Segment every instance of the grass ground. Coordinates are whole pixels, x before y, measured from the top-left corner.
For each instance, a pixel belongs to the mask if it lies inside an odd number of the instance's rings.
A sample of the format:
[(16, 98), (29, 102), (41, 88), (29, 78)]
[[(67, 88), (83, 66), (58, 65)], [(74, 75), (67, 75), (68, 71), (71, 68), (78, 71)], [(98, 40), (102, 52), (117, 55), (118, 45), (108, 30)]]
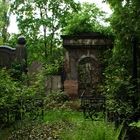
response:
[(51, 109), (53, 110), (48, 110), (45, 114), (44, 119), (43, 121), (39, 120), (31, 121), (27, 121), (19, 122), (15, 125), (0, 132), (0, 140), (118, 140), (118, 135), (119, 137), (120, 131), (118, 131), (122, 128), (115, 130), (114, 124), (105, 122), (104, 120), (97, 121), (93, 121), (89, 119), (85, 120), (83, 116), (82, 112), (75, 111), (68, 109)]

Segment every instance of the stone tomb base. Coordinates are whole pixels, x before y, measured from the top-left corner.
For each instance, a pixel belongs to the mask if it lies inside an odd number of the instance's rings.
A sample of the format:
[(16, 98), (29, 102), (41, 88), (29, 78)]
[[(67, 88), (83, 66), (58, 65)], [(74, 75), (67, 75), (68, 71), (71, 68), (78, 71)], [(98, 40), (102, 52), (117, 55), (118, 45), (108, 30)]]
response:
[(64, 90), (69, 96), (69, 97), (73, 99), (78, 97), (78, 81), (76, 80), (67, 80), (65, 81), (64, 82)]

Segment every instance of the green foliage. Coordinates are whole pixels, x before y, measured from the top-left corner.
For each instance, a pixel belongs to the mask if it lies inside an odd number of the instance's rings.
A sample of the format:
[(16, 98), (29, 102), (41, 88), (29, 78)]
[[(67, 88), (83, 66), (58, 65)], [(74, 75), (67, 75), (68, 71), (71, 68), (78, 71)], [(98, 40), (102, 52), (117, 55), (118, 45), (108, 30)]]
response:
[(136, 121), (138, 122), (133, 122), (129, 124), (129, 133), (130, 139), (136, 139), (140, 137), (140, 120)]
[[(76, 11), (79, 5), (72, 0), (59, 0), (61, 1), (55, 0), (47, 0), (49, 1), (39, 0), (33, 1), (25, 0), (23, 5), (22, 1), (15, 0), (11, 6), (13, 14), (14, 12), (17, 16), (17, 20), (19, 29), (22, 35), (23, 33), (27, 39), (27, 44), (31, 61), (34, 59), (41, 60), (46, 62), (46, 60), (49, 56), (53, 56), (57, 54), (58, 53), (55, 53), (57, 48), (60, 47), (61, 42), (60, 39), (61, 30), (64, 25), (65, 27), (65, 17), (69, 15), (72, 11)], [(58, 51), (62, 51), (59, 48)], [(52, 57), (51, 59), (57, 59)], [(58, 59), (59, 55), (57, 55)]]
[(126, 0), (116, 0), (118, 1), (112, 0), (104, 0), (107, 1), (109, 3), (113, 11), (113, 13), (111, 17), (110, 18), (110, 23), (112, 27), (115, 34), (116, 39), (120, 41), (126, 48), (127, 49), (129, 48), (131, 44), (130, 45), (131, 38), (132, 36), (136, 36), (139, 39), (140, 30), (139, 25), (140, 22), (139, 17), (140, 13), (139, 6), (140, 3), (139, 0), (129, 1), (131, 0), (124, 1)]
[(120, 134), (122, 130), (123, 125), (122, 125), (117, 129), (115, 129), (114, 125), (111, 123), (107, 123), (103, 121), (85, 121), (81, 112), (73, 111), (71, 111), (67, 109), (54, 109), (46, 112), (44, 119), (45, 122), (39, 121), (26, 121), (18, 122), (13, 128), (10, 133), (8, 137), (8, 139), (13, 140), (19, 140), (28, 139), (32, 140), (36, 139), (40, 139), (44, 140), (49, 138), (50, 139), (61, 139), (80, 140), (84, 139), (85, 140), (118, 140), (119, 138), (122, 140), (124, 139), (124, 137), (120, 137)]
[[(121, 127), (116, 130), (115, 131), (112, 124), (108, 124), (104, 122), (97, 121), (91, 122), (82, 121), (80, 122), (78, 121), (76, 122), (75, 123), (76, 126), (73, 128), (66, 129), (62, 134), (62, 139), (73, 140), (78, 140), (76, 139), (80, 140), (84, 139), (85, 140), (113, 140), (111, 139), (115, 140), (118, 140), (120, 135), (120, 133), (122, 129), (122, 127)], [(123, 138), (120, 139), (123, 140)], [(67, 133), (68, 132), (70, 133)]]
[(7, 43), (8, 45), (9, 46), (15, 48), (17, 43), (17, 40), (20, 35), (15, 34), (13, 33), (12, 35), (11, 33)]
[(134, 122), (128, 125), (130, 126), (140, 128), (140, 119), (138, 122)]
[[(135, 114), (134, 112), (138, 109), (134, 108), (134, 104), (139, 104), (133, 100), (138, 98), (134, 90), (134, 86), (132, 83), (131, 72), (132, 74), (132, 56), (131, 45), (132, 47), (131, 40), (132, 36), (135, 36), (139, 40), (140, 29), (138, 25), (140, 22), (138, 18), (139, 13), (140, 11), (138, 7), (139, 3), (139, 1), (137, 0), (133, 1), (115, 0), (104, 0), (109, 3), (113, 11), (113, 13), (111, 17), (110, 18), (110, 23), (112, 27), (114, 34), (115, 38), (114, 43), (114, 47), (112, 51), (107, 59), (108, 62), (106, 66), (107, 66), (104, 73), (105, 79), (105, 93), (107, 97), (107, 101), (108, 109), (111, 110), (117, 114), (117, 118), (122, 119), (126, 119), (131, 118), (130, 116)], [(139, 68), (139, 63), (138, 66)]]
[[(45, 98), (44, 95), (44, 86), (42, 86), (44, 82), (42, 79), (43, 79), (44, 75), (44, 73), (40, 73), (37, 77), (35, 83), (32, 83), (32, 86), (28, 87), (26, 85), (22, 85), (17, 82), (14, 82), (20, 85), (19, 86), (19, 90), (18, 95), (19, 95), (15, 103), (13, 102), (16, 106), (16, 110), (15, 115), (19, 117), (20, 114), (22, 121), (18, 121), (9, 132), (7, 136), (9, 140), (36, 139), (68, 139), (70, 138), (74, 140), (79, 139), (95, 139), (99, 140), (103, 139), (112, 140), (112, 138), (117, 140), (120, 134), (122, 128), (121, 126), (118, 130), (114, 130), (114, 125), (109, 123), (105, 123), (104, 121), (85, 121), (81, 112), (74, 111), (71, 109), (73, 109), (72, 105), (78, 104), (73, 101), (68, 102), (68, 97), (63, 92), (59, 91), (53, 91), (49, 93)], [(45, 122), (35, 120), (31, 122), (31, 116), (33, 120), (34, 119), (42, 113), (42, 102), (39, 101), (43, 101), (43, 110), (47, 109), (44, 116), (44, 120)], [(7, 74), (8, 79), (10, 79), (13, 83), (13, 81), (9, 75)], [(2, 76), (6, 73), (5, 71), (0, 75)], [(10, 109), (14, 109), (11, 106), (10, 104), (10, 108)], [(13, 99), (16, 96), (12, 96)], [(3, 120), (3, 118), (5, 116), (1, 116)], [(10, 115), (12, 115), (10, 111)]]
[(0, 81), (0, 101), (1, 99), (0, 106), (0, 117), (1, 123), (4, 122), (8, 122), (9, 120), (10, 115), (9, 117), (8, 115), (9, 111), (13, 111), (10, 109), (14, 108), (12, 107), (15, 106), (15, 102), (16, 102), (19, 95), (17, 94), (20, 89), (18, 88), (18, 84), (16, 82), (12, 81), (11, 77), (8, 74), (3, 68), (1, 71), (0, 69), (0, 78), (1, 76)]
[(63, 67), (63, 63), (64, 59), (63, 52), (64, 51), (63, 48), (58, 48), (53, 50), (53, 54), (48, 56), (47, 59), (44, 60), (45, 66), (46, 75), (56, 75), (61, 73)]
[(0, 107), (0, 121), (2, 125), (1, 127), (8, 125), (9, 125), (17, 120), (22, 120), (25, 118), (35, 119), (37, 117), (43, 116), (43, 101), (44, 103), (43, 97), (45, 96), (44, 87), (42, 81), (43, 80), (38, 79), (36, 83), (34, 85), (30, 86), (28, 86), (24, 83), (27, 83), (25, 82), (26, 78), (24, 78), (25, 80), (23, 81), (18, 81), (10, 77), (10, 75), (7, 71), (2, 69), (1, 71), (0, 69), (0, 78), (1, 76), (0, 83), (0, 101), (1, 99)]
[[(79, 32), (86, 32), (97, 31), (102, 32), (106, 34), (110, 34), (110, 29), (109, 27), (105, 28), (106, 27), (103, 28), (99, 21), (103, 22), (105, 17), (103, 12), (96, 7), (95, 4), (91, 4), (85, 3), (81, 7), (79, 3), (76, 3), (72, 0), (62, 0), (60, 1), (56, 0), (52, 1), (50, 0), (46, 1), (40, 0), (28, 2), (28, 0), (25, 0), (24, 3), (16, 0), (12, 3), (11, 8), (13, 13), (17, 15), (17, 20), (20, 32), (27, 38), (28, 58), (29, 58), (28, 62), (30, 63), (34, 60), (38, 60), (44, 63), (47, 63), (47, 67), (50, 71), (54, 72), (53, 69), (54, 69), (62, 64), (63, 58), (63, 48), (59, 48), (63, 45), (61, 43), (60, 36), (63, 30), (65, 34), (71, 34), (74, 32), (78, 33)], [(53, 67), (52, 69), (52, 65), (54, 65)]]
[(80, 8), (78, 12), (74, 12), (68, 17), (67, 18), (67, 25), (64, 29), (63, 34), (69, 35), (70, 34), (77, 34), (82, 32), (86, 33), (91, 32), (99, 32), (103, 33), (104, 32), (107, 36), (107, 33), (111, 33), (111, 28), (107, 27), (104, 27), (101, 23), (101, 22), (105, 22), (105, 13), (98, 8), (95, 4), (83, 3)]
[(64, 92), (60, 91), (52, 91), (49, 93), (48, 94), (45, 99), (45, 105), (46, 103), (45, 107), (46, 109), (61, 108), (62, 108), (65, 102), (69, 100), (68, 94), (67, 96)]
[(9, 2), (5, 0), (0, 0), (0, 44), (1, 46), (4, 42), (6, 45), (9, 36), (7, 30), (7, 29), (9, 25), (10, 13), (10, 9)]
[(128, 54), (126, 50), (121, 46), (119, 49), (115, 50), (116, 49), (115, 47), (112, 54), (113, 55), (106, 58), (106, 59), (108, 63), (106, 63), (107, 67), (106, 67), (104, 72), (105, 82), (103, 88), (104, 95), (106, 96), (106, 107), (108, 111), (114, 113), (118, 119), (119, 120), (120, 118), (121, 122), (123, 119), (128, 119), (131, 115), (133, 112), (133, 100), (134, 90), (133, 92), (134, 87), (131, 81), (130, 69), (127, 68), (130, 68), (130, 58), (124, 54)]
[(49, 122), (47, 123), (61, 122), (65, 122), (64, 128), (62, 128), (59, 134), (59, 138), (63, 140), (67, 139), (77, 140), (77, 139), (80, 140), (84, 139), (87, 140), (101, 140), (105, 139), (106, 140), (110, 140), (115, 139), (115, 140), (119, 139), (120, 134), (122, 130), (123, 125), (122, 125), (117, 129), (115, 131), (114, 126), (114, 125), (110, 123), (107, 123), (103, 121), (85, 121), (83, 118), (83, 114), (82, 116), (81, 112), (66, 110), (60, 110), (60, 109), (58, 110), (48, 111), (45, 117), (45, 121)]

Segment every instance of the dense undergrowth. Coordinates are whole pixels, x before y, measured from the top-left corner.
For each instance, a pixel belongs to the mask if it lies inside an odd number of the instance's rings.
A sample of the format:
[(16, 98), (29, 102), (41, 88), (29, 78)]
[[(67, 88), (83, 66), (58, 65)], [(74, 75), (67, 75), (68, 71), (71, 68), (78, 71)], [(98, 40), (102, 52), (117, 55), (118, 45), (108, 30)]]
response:
[[(103, 118), (101, 120), (97, 121), (93, 121), (90, 119), (84, 119), (83, 113), (80, 109), (80, 104), (79, 100), (71, 101), (70, 102), (64, 93), (63, 95), (61, 91), (54, 91), (46, 97), (46, 101), (44, 107), (45, 107), (44, 112), (43, 119), (40, 115), (39, 117), (35, 119), (31, 118), (25, 118), (16, 122), (8, 127), (1, 129), (0, 135), (0, 139), (5, 140), (118, 140), (118, 138), (122, 129), (122, 126), (117, 129), (116, 129), (114, 124), (110, 122), (106, 122)], [(122, 138), (123, 140), (123, 135)]]
[[(122, 129), (122, 126), (116, 129), (113, 123), (106, 122), (104, 119), (97, 121), (93, 121), (90, 119), (85, 119), (81, 111), (80, 106), (80, 100), (70, 101), (68, 97), (64, 92), (60, 91), (52, 91), (45, 95), (45, 89), (43, 83), (44, 75), (41, 73), (35, 80), (31, 85), (27, 85), (24, 80), (19, 82), (15, 79), (9, 76), (9, 75), (5, 70), (1, 70), (1, 83), (0, 90), (2, 91), (0, 95), (1, 102), (0, 107), (0, 113), (1, 111), (0, 117), (1, 121), (0, 132), (0, 139), (5, 140), (118, 140), (120, 133)], [(123, 139), (123, 135), (120, 137)]]
[(84, 120), (82, 112), (74, 111), (70, 109), (53, 109), (47, 111), (44, 117), (44, 120), (36, 120), (32, 121), (26, 120), (18, 122), (14, 125), (8, 129), (3, 130), (0, 135), (0, 137), (4, 140), (56, 140), (106, 140), (118, 140), (119, 134), (120, 136), (120, 130), (122, 129), (122, 125), (119, 129), (115, 129), (114, 124), (112, 123), (105, 122), (104, 120), (98, 121)]

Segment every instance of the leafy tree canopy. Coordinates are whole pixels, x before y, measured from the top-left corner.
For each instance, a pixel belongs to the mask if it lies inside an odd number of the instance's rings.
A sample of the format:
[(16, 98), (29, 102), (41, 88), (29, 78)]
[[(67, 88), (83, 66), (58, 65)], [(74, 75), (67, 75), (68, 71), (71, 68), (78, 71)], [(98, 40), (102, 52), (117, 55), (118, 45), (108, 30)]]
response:
[(9, 3), (5, 0), (0, 0), (0, 45), (7, 42), (8, 38), (8, 34), (7, 29), (9, 25), (10, 11)]
[(65, 25), (66, 21), (65, 18), (73, 11), (77, 11), (79, 4), (76, 3), (72, 0), (45, 0), (25, 0), (23, 1), (15, 0), (13, 4), (12, 3), (12, 8), (13, 12), (17, 15), (18, 26), (20, 31), (21, 31), (21, 34), (25, 35), (28, 40), (28, 48), (29, 52), (32, 52), (31, 56), (29, 53), (32, 62), (33, 59), (38, 59), (42, 61), (49, 59), (49, 56), (53, 56), (54, 51), (56, 47), (60, 46), (60, 38), (61, 30)]
[[(107, 66), (104, 74), (105, 76), (105, 88), (106, 88), (105, 92), (109, 100), (109, 108), (120, 114), (121, 117), (122, 113), (125, 116), (130, 116), (130, 113), (134, 118), (135, 116), (135, 112), (139, 111), (135, 107), (136, 103), (138, 105), (139, 101), (137, 94), (134, 89), (134, 85), (132, 83), (132, 53), (131, 49), (132, 44), (131, 40), (133, 36), (137, 37), (138, 40), (140, 40), (140, 26), (139, 28), (140, 20), (140, 11), (139, 7), (140, 5), (140, 1), (138, 0), (105, 0), (105, 2), (108, 2), (113, 11), (113, 13), (111, 17), (110, 18), (110, 23), (112, 27), (115, 36), (114, 47), (112, 52), (110, 58), (108, 56), (107, 62), (108, 60), (108, 68)], [(137, 53), (137, 57), (140, 61), (139, 53), (140, 54), (139, 48), (138, 48)], [(138, 63), (138, 77), (140, 73), (139, 69), (140, 65)], [(110, 99), (111, 96), (111, 101)]]
[(111, 33), (111, 28), (107, 27), (105, 27), (101, 24), (104, 22), (104, 23), (106, 22), (107, 24), (107, 21), (105, 21), (105, 12), (101, 11), (94, 3), (92, 4), (87, 3), (83, 3), (80, 8), (78, 12), (73, 12), (70, 17), (67, 18), (67, 25), (64, 29), (63, 34), (77, 34), (81, 32), (98, 32)]
[(106, 0), (110, 5), (113, 11), (113, 13), (111, 19), (111, 24), (113, 28), (115, 33), (117, 36), (118, 37), (122, 38), (123, 42), (124, 41), (128, 40), (126, 41), (130, 42), (130, 39), (132, 36), (133, 35), (137, 36), (139, 38), (140, 31), (140, 27), (139, 26), (140, 20), (139, 15), (140, 17), (140, 11), (139, 7), (140, 5), (140, 1), (138, 0)]

